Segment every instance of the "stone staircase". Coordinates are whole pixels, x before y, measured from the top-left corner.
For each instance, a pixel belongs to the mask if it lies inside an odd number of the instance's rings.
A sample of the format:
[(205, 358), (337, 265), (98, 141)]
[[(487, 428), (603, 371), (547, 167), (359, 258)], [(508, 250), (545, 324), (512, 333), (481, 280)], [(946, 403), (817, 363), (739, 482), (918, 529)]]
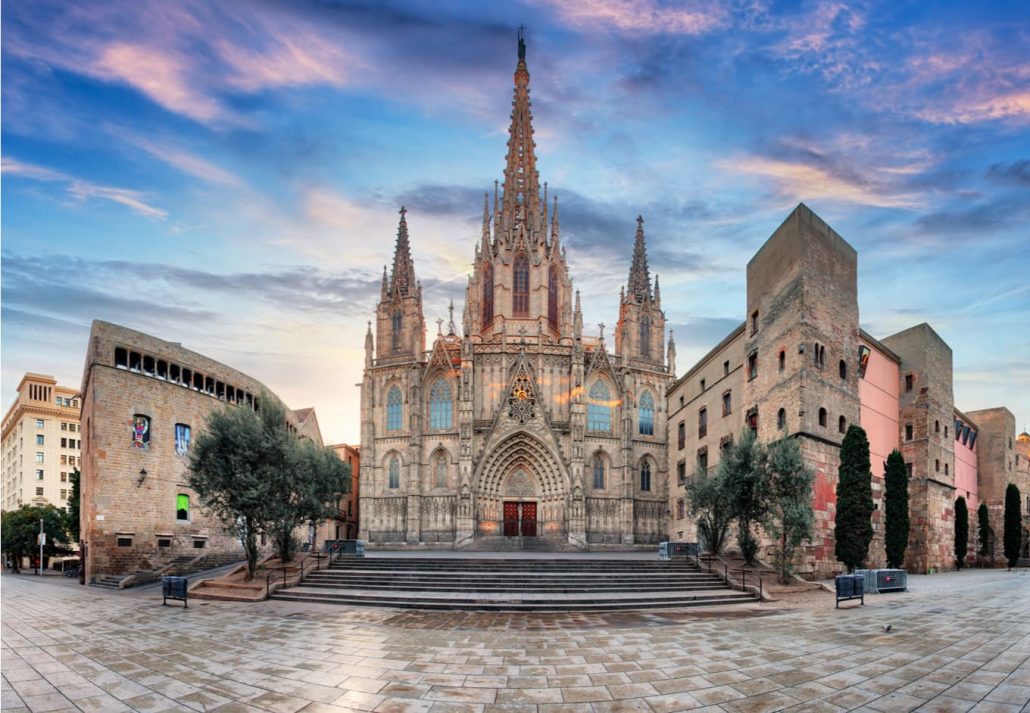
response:
[(110, 575), (106, 574), (97, 576), (90, 584), (99, 588), (112, 589), (121, 589), (121, 583), (131, 575)]
[(573, 557), (549, 558), (485, 557), (481, 558), (429, 557), (378, 557), (340, 559), (325, 569), (306, 574), (300, 585), (277, 591), (270, 597), (278, 600), (426, 609), (513, 611), (594, 611), (723, 605), (756, 602), (755, 594), (729, 589), (717, 576), (701, 572), (694, 563), (623, 558)]

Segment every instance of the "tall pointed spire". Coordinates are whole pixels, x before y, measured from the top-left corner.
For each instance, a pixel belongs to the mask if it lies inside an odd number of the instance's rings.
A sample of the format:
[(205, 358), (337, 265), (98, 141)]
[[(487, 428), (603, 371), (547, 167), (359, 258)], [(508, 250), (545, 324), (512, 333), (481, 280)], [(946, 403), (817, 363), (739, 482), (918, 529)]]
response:
[(398, 293), (404, 297), (415, 289), (414, 265), (411, 257), (406, 218), (406, 209), (402, 206), (399, 212), (400, 218), (395, 248), (393, 267), (390, 282), (391, 294)]
[(575, 339), (579, 339), (582, 337), (583, 323), (580, 294), (579, 290), (576, 290), (575, 297), (575, 302), (573, 322), (574, 336)]
[(482, 233), (481, 254), (486, 256), (490, 249), (490, 224), (489, 201), (489, 194), (484, 192), (484, 199)]
[(629, 294), (636, 302), (640, 303), (651, 300), (651, 285), (643, 227), (643, 217), (638, 215), (632, 263), (629, 274), (628, 287)]
[(518, 61), (514, 77), (514, 94), (503, 187), (503, 224), (506, 229), (512, 229), (520, 222), (531, 226), (536, 224), (540, 209), (539, 179), (536, 164), (529, 86), (530, 77), (525, 60), (526, 49), (524, 27), (520, 27), (518, 34)]

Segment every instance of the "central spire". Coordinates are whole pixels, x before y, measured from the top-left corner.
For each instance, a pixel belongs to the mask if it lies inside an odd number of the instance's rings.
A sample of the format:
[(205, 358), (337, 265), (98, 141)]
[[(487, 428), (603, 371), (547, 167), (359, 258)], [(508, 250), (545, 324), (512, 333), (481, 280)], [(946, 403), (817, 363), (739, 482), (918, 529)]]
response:
[(399, 212), (400, 216), (394, 255), (393, 268), (390, 283), (390, 294), (397, 292), (404, 297), (414, 290), (414, 267), (410, 252), (408, 230), (406, 220), (406, 209), (402, 206)]
[(652, 300), (651, 285), (643, 226), (643, 217), (638, 215), (632, 262), (627, 285), (629, 296), (639, 303)]
[(518, 34), (518, 61), (514, 77), (514, 94), (503, 187), (502, 216), (501, 225), (508, 230), (514, 229), (520, 224), (525, 224), (531, 234), (537, 232), (541, 211), (539, 184), (533, 137), (531, 105), (529, 94), (529, 74), (525, 59), (526, 51), (524, 27), (520, 27)]

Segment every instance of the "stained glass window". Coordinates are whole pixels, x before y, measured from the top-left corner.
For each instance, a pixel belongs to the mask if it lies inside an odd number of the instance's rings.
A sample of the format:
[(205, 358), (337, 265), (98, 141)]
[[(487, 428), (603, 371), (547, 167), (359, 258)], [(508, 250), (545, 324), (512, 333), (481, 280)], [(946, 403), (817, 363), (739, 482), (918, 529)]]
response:
[(482, 296), (482, 318), (483, 326), (489, 325), (493, 321), (494, 301), (494, 271), (491, 263), (487, 263), (483, 273)]
[(399, 489), (400, 467), (400, 462), (398, 457), (395, 455), (390, 458), (388, 466), (388, 475), (389, 481), (387, 486), (391, 489)]
[(397, 352), (401, 350), (401, 345), (403, 318), (401, 310), (397, 309), (394, 313), (392, 319), (392, 328), (391, 332), (392, 342), (392, 351)]
[(189, 425), (178, 423), (175, 426), (175, 450), (178, 455), (187, 455), (190, 449), (191, 435), (191, 429)]
[(640, 332), (640, 353), (642, 357), (649, 357), (651, 352), (651, 336), (650, 329), (651, 325), (649, 317), (644, 316), (641, 321), (639, 326)]
[(639, 402), (639, 426), (638, 430), (641, 435), (654, 435), (654, 400), (650, 392), (646, 391), (641, 395)]
[(527, 374), (521, 372), (513, 381), (512, 389), (509, 395), (509, 416), (515, 419), (520, 423), (525, 423), (533, 417), (535, 401), (532, 388)]
[(400, 389), (395, 385), (390, 388), (387, 398), (387, 431), (396, 431), (401, 429), (402, 419), (402, 398)]
[(552, 328), (557, 329), (558, 323), (558, 277), (557, 268), (552, 265), (549, 271), (548, 288), (548, 322)]
[(529, 313), (529, 263), (528, 258), (524, 253), (520, 253), (514, 260), (513, 268), (513, 315), (516, 317), (526, 317)]
[(430, 392), (430, 429), (441, 429), (450, 428), (452, 424), (452, 395), (450, 386), (445, 379), (440, 378), (433, 385)]
[(651, 466), (649, 461), (645, 459), (641, 462), (640, 469), (640, 490), (643, 492), (649, 492), (651, 489)]
[(603, 380), (598, 379), (591, 387), (588, 395), (587, 414), (587, 429), (591, 431), (597, 431), (610, 433), (612, 429), (612, 418), (611, 397), (609, 389)]
[(593, 488), (596, 490), (602, 490), (605, 486), (605, 460), (603, 455), (599, 453), (594, 455), (593, 464)]

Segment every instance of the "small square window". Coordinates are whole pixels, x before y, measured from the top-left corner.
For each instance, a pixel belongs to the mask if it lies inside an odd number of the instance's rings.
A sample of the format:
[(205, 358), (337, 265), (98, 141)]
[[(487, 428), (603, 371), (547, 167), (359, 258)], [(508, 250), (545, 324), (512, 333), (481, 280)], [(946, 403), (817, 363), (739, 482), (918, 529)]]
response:
[(170, 548), (172, 543), (171, 538), (158, 538), (157, 543), (158, 548)]
[(117, 537), (117, 547), (132, 547), (132, 537)]
[(195, 539), (193, 542), (193, 547), (196, 549), (201, 549), (205, 548), (206, 540), (200, 539)]
[(36, 428), (44, 428), (45, 423), (43, 419), (37, 419), (36, 422)]

